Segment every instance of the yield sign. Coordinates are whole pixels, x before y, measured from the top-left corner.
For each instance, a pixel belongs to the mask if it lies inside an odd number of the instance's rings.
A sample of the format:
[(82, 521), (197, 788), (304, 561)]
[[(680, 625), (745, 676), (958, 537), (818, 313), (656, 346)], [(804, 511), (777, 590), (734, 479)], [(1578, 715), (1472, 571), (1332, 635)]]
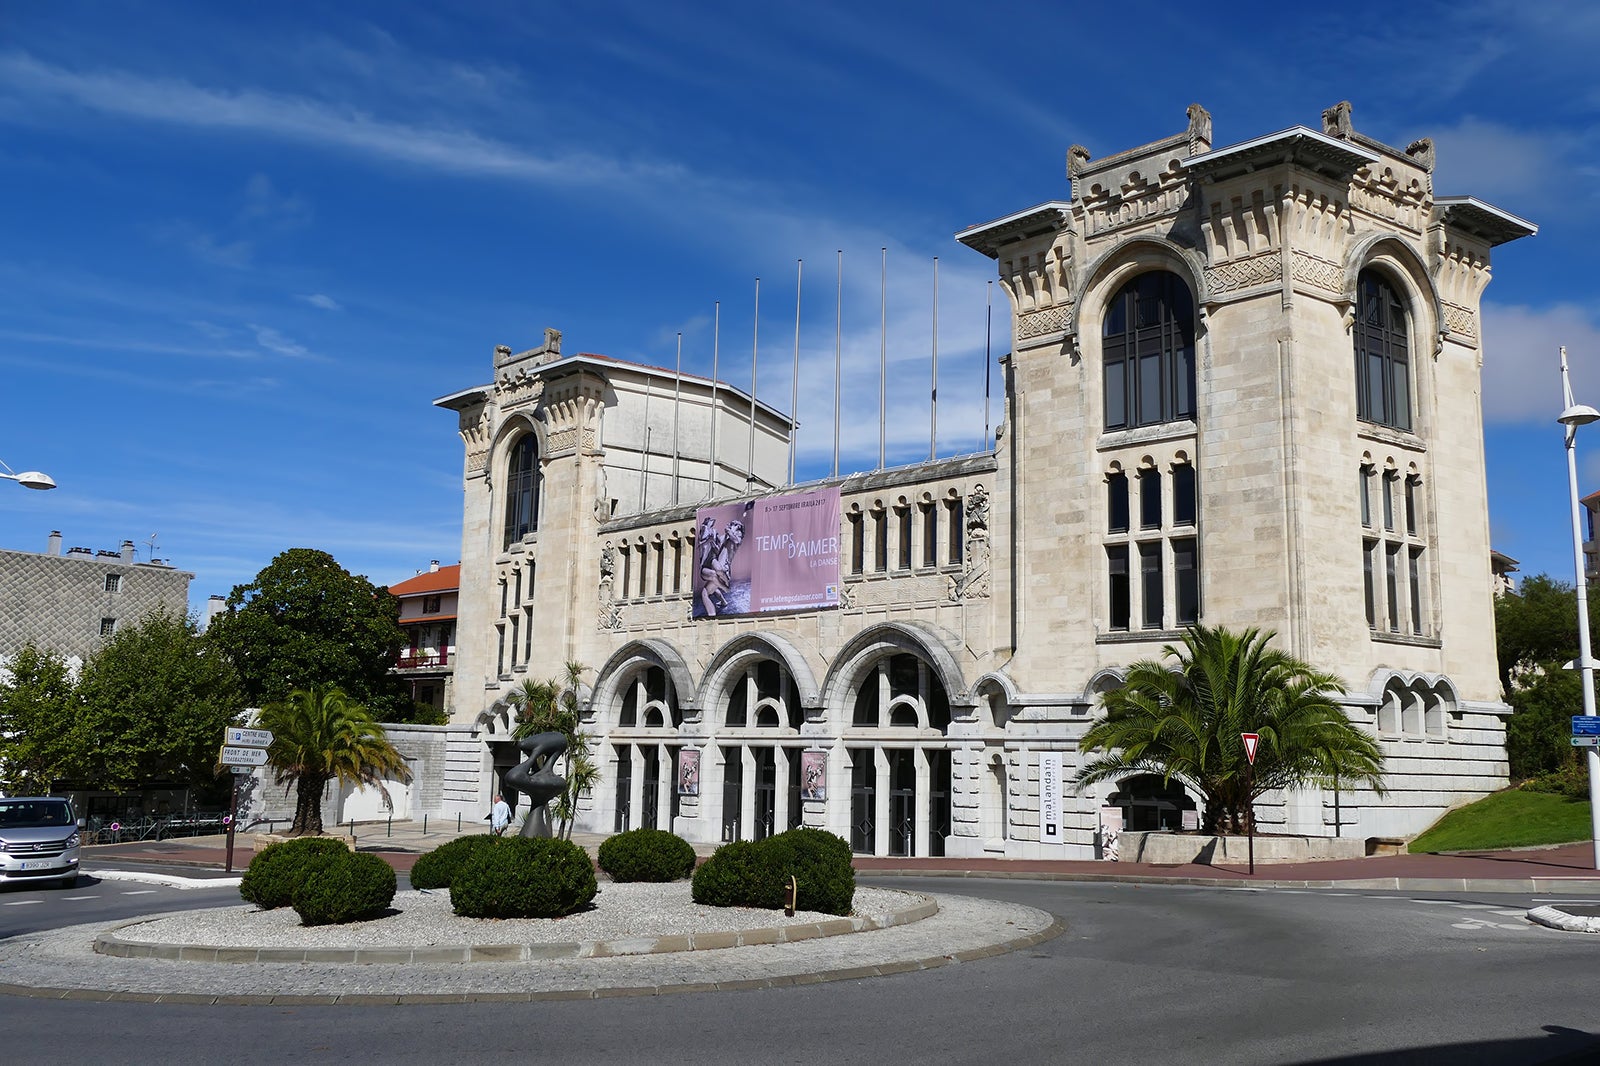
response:
[(1255, 733), (1242, 733), (1241, 737), (1243, 741), (1249, 763), (1253, 766), (1256, 756), (1257, 749), (1259, 742), (1259, 734)]

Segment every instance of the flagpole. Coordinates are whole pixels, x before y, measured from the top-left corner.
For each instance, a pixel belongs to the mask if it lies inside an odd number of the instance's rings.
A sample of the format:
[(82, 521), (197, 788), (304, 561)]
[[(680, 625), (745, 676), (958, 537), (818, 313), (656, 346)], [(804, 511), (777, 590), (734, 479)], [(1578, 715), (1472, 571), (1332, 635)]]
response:
[(754, 483), (756, 415), (757, 373), (759, 326), (760, 279), (758, 276), (755, 280), (755, 301), (752, 349), (752, 385), (750, 393), (750, 428), (746, 475), (746, 492), (750, 491)]
[(990, 381), (992, 362), (992, 288), (994, 283), (991, 279), (987, 284), (986, 333), (984, 368), (984, 404), (985, 424), (983, 445), (980, 450), (987, 451), (992, 448), (993, 440), (991, 432), (990, 409)]
[(930, 447), (929, 462), (936, 460), (937, 444), (937, 401), (938, 377), (938, 256), (933, 256), (933, 299), (932, 322), (932, 368), (931, 391)]
[(710, 413), (711, 421), (710, 450), (710, 464), (708, 470), (707, 500), (715, 496), (717, 482), (718, 434), (720, 415), (718, 404), (720, 317), (720, 301), (716, 301), (714, 309), (714, 331), (712, 379)]
[(835, 387), (833, 421), (833, 450), (832, 477), (837, 478), (839, 474), (841, 386), (842, 346), (842, 248), (837, 253), (836, 312), (836, 334)]
[(885, 246), (880, 249), (882, 258), (880, 288), (880, 427), (879, 440), (880, 444), (878, 470), (886, 467), (886, 378), (887, 348), (886, 325), (886, 262), (887, 250)]
[(791, 427), (789, 447), (789, 485), (795, 484), (796, 468), (796, 445), (800, 340), (801, 306), (801, 283), (803, 267), (803, 259), (797, 259), (797, 277), (795, 323), (795, 338), (791, 396)]
[(681, 407), (682, 357), (682, 331), (677, 333), (677, 351), (674, 381), (673, 434), (672, 484), (671, 502), (675, 507), (679, 502), (680, 447), (679, 440), (679, 422)]

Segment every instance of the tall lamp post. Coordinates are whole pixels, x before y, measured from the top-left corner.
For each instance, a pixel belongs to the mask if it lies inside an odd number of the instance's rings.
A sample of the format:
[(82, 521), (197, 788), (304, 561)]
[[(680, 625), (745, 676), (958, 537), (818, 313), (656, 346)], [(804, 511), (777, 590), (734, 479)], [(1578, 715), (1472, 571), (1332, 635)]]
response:
[[(1565, 448), (1568, 471), (1577, 599), (1579, 651), (1577, 662), (1581, 674), (1583, 714), (1590, 716), (1595, 715), (1594, 672), (1597, 665), (1591, 651), (1586, 576), (1575, 453), (1575, 438), (1578, 427), (1600, 420), (1600, 412), (1591, 406), (1576, 404), (1571, 392), (1565, 346), (1560, 349), (1562, 379), (1565, 407), (1558, 420), (1565, 428)], [(1600, 870), (1600, 750), (1590, 746), (1586, 750), (1595, 867)]]
[(37, 471), (30, 471), (16, 472), (0, 459), (0, 467), (4, 468), (0, 473), (0, 478), (15, 481), (27, 488), (39, 490), (47, 490), (57, 488), (56, 482), (47, 474)]

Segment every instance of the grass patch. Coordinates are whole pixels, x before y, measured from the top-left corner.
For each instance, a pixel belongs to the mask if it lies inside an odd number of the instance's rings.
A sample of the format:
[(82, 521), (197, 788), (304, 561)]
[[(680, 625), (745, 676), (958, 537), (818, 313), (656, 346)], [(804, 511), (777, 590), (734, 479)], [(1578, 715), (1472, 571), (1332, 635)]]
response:
[(1411, 843), (1408, 850), (1414, 853), (1481, 850), (1569, 843), (1589, 840), (1591, 836), (1590, 807), (1587, 799), (1573, 799), (1557, 794), (1531, 792), (1513, 788), (1505, 790), (1451, 812)]

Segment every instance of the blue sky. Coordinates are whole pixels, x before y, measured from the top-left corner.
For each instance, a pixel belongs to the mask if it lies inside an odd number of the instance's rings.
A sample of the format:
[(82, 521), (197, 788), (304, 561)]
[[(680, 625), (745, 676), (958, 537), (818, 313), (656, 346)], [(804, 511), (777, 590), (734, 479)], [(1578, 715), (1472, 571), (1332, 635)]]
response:
[[(953, 242), (955, 231), (1068, 193), (1063, 156), (1073, 142), (1099, 157), (1183, 130), (1190, 101), (1213, 112), (1217, 147), (1302, 123), (1317, 128), (1323, 108), (1351, 99), (1356, 129), (1394, 145), (1429, 135), (1438, 143), (1437, 193), (1474, 195), (1539, 224), (1540, 234), (1499, 249), (1485, 303), (1487, 451), (1494, 543), (1532, 572), (1572, 578), (1555, 346), (1568, 345), (1578, 397), (1600, 407), (1600, 314), (1591, 255), (1600, 240), (1600, 84), (1593, 76), (1600, 8), (1583, 2), (1347, 4), (1340, 11), (1238, 2), (1217, 18), (1190, 4), (1119, 5), (542, 3), (139, 4), (100, 0), (0, 7), (0, 460), (57, 478), (50, 494), (0, 484), (0, 546), (41, 551), (52, 528), (71, 546), (111, 549), (127, 539), (195, 574), (193, 605), (248, 579), (284, 547), (316, 546), (382, 584), (459, 555), (461, 450), (453, 415), (430, 407), (432, 398), (489, 380), (493, 345), (533, 346), (547, 325), (564, 330), (564, 348), (672, 366), (681, 330), (686, 370), (710, 372), (713, 306), (721, 300), (721, 377), (749, 388), (755, 278), (761, 277), (760, 396), (786, 411), (794, 346), (797, 260), (801, 260), (801, 478), (831, 466), (836, 251), (844, 250), (845, 469), (876, 466), (880, 250), (887, 247), (891, 464), (926, 457), (934, 256), (939, 258), (940, 455), (976, 451), (983, 433), (984, 316), (992, 263)], [(1584, 492), (1600, 487), (1600, 430), (1579, 444)], [(995, 354), (1009, 347), (1005, 302), (996, 286)]]

